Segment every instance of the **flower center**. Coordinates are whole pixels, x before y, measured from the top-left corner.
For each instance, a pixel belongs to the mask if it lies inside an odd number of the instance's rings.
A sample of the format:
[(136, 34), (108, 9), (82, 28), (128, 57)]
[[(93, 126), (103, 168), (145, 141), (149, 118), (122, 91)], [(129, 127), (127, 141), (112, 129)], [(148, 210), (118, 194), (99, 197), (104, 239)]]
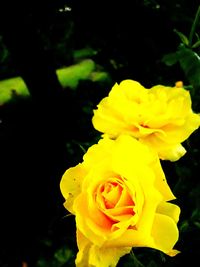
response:
[(110, 208), (114, 208), (115, 206), (118, 202), (120, 198), (122, 190), (122, 188), (118, 183), (114, 182), (110, 182), (101, 186), (100, 190), (103, 197), (104, 198), (105, 208), (110, 209)]
[(123, 218), (131, 216), (133, 216), (135, 213), (134, 209), (135, 205), (133, 198), (133, 196), (131, 196), (127, 187), (119, 177), (115, 178), (112, 178), (108, 181), (99, 185), (96, 195), (96, 201), (101, 211), (114, 221), (119, 221)]

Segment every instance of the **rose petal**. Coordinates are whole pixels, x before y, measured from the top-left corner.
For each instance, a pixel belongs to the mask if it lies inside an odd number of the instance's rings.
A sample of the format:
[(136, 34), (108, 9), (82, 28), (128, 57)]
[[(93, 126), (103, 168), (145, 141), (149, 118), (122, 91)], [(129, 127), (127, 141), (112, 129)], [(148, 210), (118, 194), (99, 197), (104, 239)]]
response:
[(145, 138), (139, 139), (142, 143), (150, 147), (155, 150), (158, 154), (159, 158), (163, 160), (167, 159), (171, 161), (176, 161), (182, 157), (186, 152), (185, 148), (180, 144), (174, 143), (176, 144), (172, 144), (166, 143), (166, 141), (161, 140), (160, 137), (158, 138), (153, 135)]
[(178, 222), (180, 214), (180, 210), (179, 206), (176, 205), (172, 203), (166, 202), (162, 201), (164, 202), (161, 202), (157, 208), (156, 212), (162, 214), (166, 215), (172, 218), (175, 222), (176, 223)]
[(156, 214), (155, 217), (152, 229), (152, 236), (154, 241), (154, 245), (152, 242), (152, 247), (156, 249), (160, 250), (167, 254), (172, 255), (173, 255), (173, 248), (174, 246), (178, 240), (179, 234), (177, 226), (174, 220), (170, 217), (166, 215), (162, 214)]
[(175, 199), (175, 197), (168, 184), (166, 179), (165, 174), (162, 168), (160, 161), (156, 155), (155, 156), (154, 161), (152, 161), (152, 167), (154, 171), (155, 175), (155, 180), (154, 184), (156, 188), (162, 195), (164, 200), (169, 201)]
[(94, 245), (89, 241), (87, 239), (80, 231), (77, 231), (77, 240), (79, 251), (76, 258), (76, 267), (113, 267), (117, 266), (117, 264), (120, 258), (131, 251), (131, 247), (115, 248), (116, 247), (110, 248), (106, 248), (104, 247), (102, 248)]
[(111, 226), (112, 228), (112, 223), (95, 205), (88, 207), (87, 196), (85, 193), (83, 193), (79, 195), (75, 201), (74, 205), (74, 209), (76, 212), (76, 224), (78, 228), (87, 238), (89, 240), (95, 244), (100, 246), (104, 243), (108, 236), (110, 232)]
[(81, 191), (81, 186), (82, 180), (85, 175), (85, 171), (80, 163), (77, 166), (69, 168), (64, 174), (62, 177), (60, 184), (60, 189), (62, 194), (66, 200), (64, 204), (65, 208), (71, 212), (73, 214), (75, 213), (73, 209), (73, 205), (74, 201)]

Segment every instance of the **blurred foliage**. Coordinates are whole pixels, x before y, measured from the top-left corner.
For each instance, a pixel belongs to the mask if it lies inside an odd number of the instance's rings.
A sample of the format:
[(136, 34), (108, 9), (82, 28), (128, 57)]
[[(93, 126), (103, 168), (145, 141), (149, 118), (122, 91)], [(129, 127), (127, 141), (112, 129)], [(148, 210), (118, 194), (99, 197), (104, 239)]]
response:
[[(98, 70), (98, 67), (92, 59), (85, 59), (69, 67), (67, 67), (56, 70), (56, 72), (59, 81), (62, 87), (67, 89), (71, 89), (73, 90), (77, 88), (80, 81), (86, 81), (88, 80), (93, 82), (108, 83), (110, 80), (109, 73)], [(14, 77), (16, 78), (11, 78), (0, 81), (0, 105), (4, 104), (7, 102), (12, 101), (12, 99), (18, 97), (24, 97), (29, 96), (29, 92), (27, 87), (25, 83), (21, 77)], [(75, 51), (79, 57), (82, 55), (82, 51)], [(87, 53), (87, 49), (84, 49), (84, 54)]]
[[(73, 267), (77, 250), (75, 236), (75, 224), (73, 216), (66, 216), (66, 211), (62, 205), (63, 200), (59, 191), (59, 181), (64, 170), (82, 160), (82, 156), (89, 146), (97, 141), (100, 136), (91, 126), (91, 117), (95, 106), (109, 91), (114, 83), (128, 78), (135, 79), (147, 87), (157, 84), (174, 85), (176, 81), (183, 80), (184, 87), (190, 90), (195, 111), (200, 112), (200, 54), (199, 25), (199, 1), (181, 0), (174, 1), (164, 0), (153, 0), (114, 2), (109, 6), (106, 0), (98, 1), (82, 0), (72, 1), (59, 1), (49, 9), (45, 8), (46, 2), (41, 3), (41, 11), (34, 22), (41, 41), (41, 46), (52, 55), (52, 64), (55, 68), (60, 83), (65, 90), (62, 129), (61, 133), (50, 127), (55, 122), (54, 109), (47, 121), (42, 114), (46, 108), (45, 103), (43, 108), (35, 107), (30, 98), (22, 97), (29, 95), (28, 87), (23, 80), (20, 71), (0, 32), (0, 141), (2, 157), (1, 178), (9, 188), (6, 200), (2, 197), (2, 201), (10, 203), (1, 217), (5, 222), (2, 232), (6, 232), (0, 256), (0, 266), (16, 266), (8, 263), (11, 257), (28, 262), (28, 266), (41, 267)], [(180, 237), (176, 247), (181, 253), (172, 258), (152, 249), (144, 248), (135, 248), (132, 253), (120, 259), (119, 266), (150, 267), (175, 267), (191, 264), (191, 259), (198, 263), (200, 240), (200, 182), (198, 176), (200, 165), (199, 131), (197, 131), (184, 144), (187, 150), (186, 155), (177, 162), (161, 162), (170, 185), (177, 199), (175, 201), (182, 209), (179, 223)], [(34, 9), (27, 14), (27, 23), (34, 17), (33, 13), (39, 10), (37, 5), (32, 1)], [(18, 210), (18, 216), (13, 217), (13, 198)], [(64, 137), (61, 149), (57, 143), (53, 144), (53, 137), (58, 141)], [(10, 192), (10, 177), (19, 177), (17, 182), (12, 180), (12, 191)], [(52, 176), (58, 178), (52, 182)], [(27, 211), (27, 202), (31, 211)], [(30, 61), (30, 68), (35, 68)], [(5, 190), (2, 185), (2, 196)]]
[(43, 258), (39, 259), (36, 265), (38, 267), (47, 267), (45, 266), (54, 267), (62, 267), (67, 266), (69, 265), (71, 260), (73, 260), (74, 262), (75, 258), (73, 252), (73, 251), (65, 246), (62, 247), (54, 252), (54, 254), (52, 258), (48, 259)]
[[(198, 53), (200, 48), (200, 38), (198, 34), (200, 22), (200, 5), (197, 10), (196, 15), (192, 24), (190, 32), (188, 38), (184, 33), (180, 32), (175, 29), (174, 31), (179, 37), (181, 42), (178, 47), (177, 51), (163, 56), (162, 61), (168, 66), (172, 66), (178, 62), (185, 75), (186, 82), (189, 84), (189, 88), (193, 101), (193, 105), (194, 109), (199, 111), (198, 107), (199, 105), (200, 75), (199, 76), (200, 70), (200, 57)], [(194, 37), (197, 39), (193, 42)]]

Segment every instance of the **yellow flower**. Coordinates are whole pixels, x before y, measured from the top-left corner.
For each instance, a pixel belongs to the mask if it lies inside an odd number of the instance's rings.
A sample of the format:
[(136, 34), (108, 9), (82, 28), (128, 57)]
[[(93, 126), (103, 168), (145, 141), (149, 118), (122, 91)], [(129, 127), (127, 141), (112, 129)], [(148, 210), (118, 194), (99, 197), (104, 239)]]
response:
[(67, 169), (61, 180), (60, 186), (62, 194), (66, 201), (64, 205), (67, 210), (74, 214), (76, 219), (78, 252), (76, 262), (76, 267), (115, 267), (122, 256), (130, 252), (133, 247), (150, 247), (161, 251), (171, 256), (177, 255), (178, 251), (173, 249), (178, 239), (178, 232), (177, 223), (179, 218), (180, 210), (178, 206), (169, 202), (175, 198), (169, 186), (168, 185), (157, 154), (137, 140), (127, 135), (120, 135), (116, 140), (112, 140), (105, 135), (98, 143), (90, 147), (83, 157), (83, 162), (74, 167)]
[(154, 149), (158, 154), (161, 159), (165, 160), (176, 161), (185, 154), (186, 150), (181, 144), (184, 141), (200, 126), (200, 118), (199, 114), (194, 113), (191, 107), (191, 98), (189, 92), (183, 88), (178, 86), (172, 87), (167, 87), (160, 85), (155, 86), (149, 89), (144, 88), (140, 83), (132, 80), (125, 80), (118, 84), (116, 83), (112, 88), (108, 96), (102, 99), (94, 111), (94, 115), (92, 121), (95, 129), (103, 133), (108, 134), (111, 138), (115, 138), (123, 133), (131, 135)]

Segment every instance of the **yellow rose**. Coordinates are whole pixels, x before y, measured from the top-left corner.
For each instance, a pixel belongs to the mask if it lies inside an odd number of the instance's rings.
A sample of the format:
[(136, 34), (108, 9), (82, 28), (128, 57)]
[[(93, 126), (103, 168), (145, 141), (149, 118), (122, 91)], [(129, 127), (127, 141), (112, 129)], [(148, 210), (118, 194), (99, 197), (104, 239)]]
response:
[(160, 85), (155, 86), (149, 89), (144, 88), (140, 83), (132, 80), (125, 80), (118, 84), (116, 83), (112, 88), (108, 96), (102, 99), (94, 111), (94, 115), (92, 121), (95, 129), (103, 133), (108, 134), (111, 138), (115, 138), (123, 133), (131, 135), (154, 149), (158, 154), (161, 159), (165, 160), (176, 161), (185, 154), (185, 150), (181, 143), (187, 139), (200, 125), (200, 116), (192, 111), (190, 93), (183, 88), (177, 87), (167, 87)]
[(157, 154), (137, 140), (127, 135), (120, 135), (117, 139), (112, 140), (107, 137), (100, 139), (98, 143), (90, 147), (83, 157), (83, 162), (74, 167), (67, 169), (61, 180), (60, 186), (62, 194), (66, 200), (64, 204), (65, 208), (74, 215), (76, 219), (78, 251), (76, 262), (76, 267), (114, 267), (122, 256), (130, 252), (132, 247), (149, 247), (157, 249), (171, 256), (178, 254), (173, 248), (178, 239), (178, 232), (177, 223), (179, 218), (180, 210), (178, 206), (167, 201), (175, 199), (173, 193), (168, 185)]

